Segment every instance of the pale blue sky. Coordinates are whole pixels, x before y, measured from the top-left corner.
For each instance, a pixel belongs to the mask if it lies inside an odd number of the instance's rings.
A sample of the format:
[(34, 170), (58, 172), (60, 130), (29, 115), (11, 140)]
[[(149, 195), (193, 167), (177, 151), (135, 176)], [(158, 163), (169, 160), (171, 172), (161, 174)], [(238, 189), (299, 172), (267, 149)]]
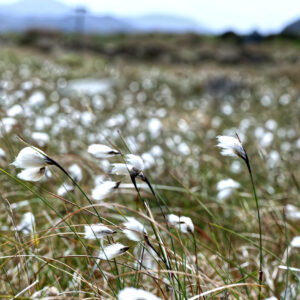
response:
[[(246, 32), (257, 29), (263, 33), (267, 33), (279, 31), (283, 26), (300, 17), (300, 0), (287, 0), (283, 1), (279, 0), (150, 0), (146, 1), (140, 0), (59, 0), (62, 2), (75, 5), (81, 4), (86, 6), (90, 11), (102, 14), (109, 14), (119, 16), (137, 16), (154, 13), (165, 14), (169, 14), (191, 18), (211, 29), (216, 32), (233, 29), (239, 32)], [(0, 0), (0, 3), (16, 2), (16, 0)]]

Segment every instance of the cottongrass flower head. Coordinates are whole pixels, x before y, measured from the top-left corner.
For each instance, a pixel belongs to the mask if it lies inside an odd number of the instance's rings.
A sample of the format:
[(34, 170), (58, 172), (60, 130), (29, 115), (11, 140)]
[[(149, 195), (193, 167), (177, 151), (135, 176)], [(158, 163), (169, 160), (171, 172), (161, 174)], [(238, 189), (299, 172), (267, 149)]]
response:
[(221, 180), (217, 183), (217, 187), (218, 193), (217, 197), (219, 201), (222, 201), (226, 199), (231, 196), (234, 190), (239, 188), (240, 186), (240, 184), (232, 179), (230, 178), (222, 180)]
[(20, 231), (24, 233), (25, 234), (30, 234), (34, 233), (35, 229), (35, 219), (34, 215), (30, 212), (28, 212), (24, 214), (19, 225), (16, 227), (17, 231)]
[(102, 144), (93, 144), (88, 147), (88, 152), (97, 158), (105, 158), (112, 157), (121, 153), (117, 150)]
[(82, 180), (83, 176), (81, 167), (77, 164), (72, 164), (68, 169), (70, 173), (70, 174), (74, 180), (78, 182)]
[(217, 145), (221, 150), (221, 154), (225, 156), (233, 156), (233, 157), (237, 156), (241, 158), (247, 162), (248, 161), (248, 157), (246, 152), (242, 144), (238, 138), (227, 136), (217, 136), (218, 143)]
[(84, 233), (84, 238), (91, 240), (101, 239), (105, 237), (113, 234), (117, 232), (116, 231), (109, 228), (103, 224), (92, 224), (90, 225), (85, 225), (84, 228), (85, 235)]
[(118, 296), (118, 300), (161, 300), (161, 298), (159, 298), (151, 293), (141, 289), (131, 288), (133, 287), (127, 287), (120, 291)]
[(120, 243), (114, 243), (116, 244), (112, 244), (104, 248), (103, 251), (100, 252), (98, 258), (104, 260), (110, 260), (119, 256), (125, 253), (130, 247), (124, 245)]
[(142, 224), (134, 218), (132, 217), (127, 217), (127, 222), (123, 223), (123, 224), (125, 228), (123, 231), (127, 238), (133, 241), (139, 242), (139, 241), (143, 240), (147, 232), (144, 225)]
[(191, 218), (183, 216), (180, 216), (180, 217), (173, 214), (169, 214), (171, 215), (168, 215), (168, 222), (173, 226), (179, 229), (181, 232), (186, 233), (193, 233), (194, 231), (194, 226), (192, 221)]
[(21, 150), (17, 156), (14, 162), (12, 163), (15, 167), (25, 169), (17, 175), (21, 179), (27, 181), (38, 181), (43, 178), (46, 170), (46, 165), (50, 163), (48, 156), (43, 152), (39, 149), (34, 147), (26, 147)]
[(144, 174), (143, 173), (144, 167), (145, 169), (144, 163), (141, 157), (136, 155), (130, 154), (129, 154), (125, 156), (125, 158), (126, 164), (122, 163), (118, 163), (112, 164), (112, 167), (111, 174), (120, 175), (125, 175), (129, 174), (132, 177), (138, 177), (144, 180), (145, 178)]
[(57, 195), (59, 196), (63, 196), (67, 194), (67, 193), (72, 191), (74, 190), (74, 186), (67, 183), (65, 183), (61, 185), (57, 190)]
[(92, 191), (92, 198), (95, 200), (100, 201), (117, 189), (120, 184), (120, 182), (110, 181), (104, 181), (96, 186)]

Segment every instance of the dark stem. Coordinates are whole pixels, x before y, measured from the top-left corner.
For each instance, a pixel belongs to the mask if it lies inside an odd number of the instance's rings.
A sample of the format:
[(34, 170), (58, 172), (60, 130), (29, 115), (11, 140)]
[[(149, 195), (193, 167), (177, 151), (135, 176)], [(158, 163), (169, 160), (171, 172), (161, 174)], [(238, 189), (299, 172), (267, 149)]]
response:
[(263, 262), (262, 243), (262, 239), (261, 220), (259, 206), (254, 182), (251, 168), (249, 159), (248, 158), (244, 161), (246, 162), (250, 177), (253, 191), (256, 204), (257, 214), (259, 226), (259, 243), (260, 257), (259, 276), (259, 295), (258, 299), (260, 300), (261, 298), (261, 286), (263, 278), (263, 273), (262, 268)]

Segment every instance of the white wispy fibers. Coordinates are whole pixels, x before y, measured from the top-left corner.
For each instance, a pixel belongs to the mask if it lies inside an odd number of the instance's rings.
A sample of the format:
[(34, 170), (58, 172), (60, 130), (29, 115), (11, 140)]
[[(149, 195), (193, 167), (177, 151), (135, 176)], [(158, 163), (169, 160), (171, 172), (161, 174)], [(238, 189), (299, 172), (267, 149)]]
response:
[(93, 144), (88, 147), (88, 152), (97, 158), (105, 158), (112, 157), (119, 154), (121, 153), (115, 149), (112, 148), (102, 144)]
[(217, 183), (217, 188), (218, 194), (217, 196), (218, 200), (222, 201), (226, 199), (230, 196), (232, 195), (233, 191), (239, 188), (240, 186), (240, 184), (232, 179), (231, 178), (227, 178), (229, 179), (222, 180)]
[(218, 143), (217, 145), (221, 150), (221, 154), (225, 156), (233, 156), (233, 157), (237, 156), (245, 160), (246, 161), (248, 160), (246, 152), (242, 144), (241, 143), (237, 138), (228, 136), (217, 136)]
[(146, 169), (153, 167), (151, 166), (155, 165), (155, 160), (152, 154), (148, 152), (144, 152), (146, 153), (143, 153), (142, 158), (144, 162), (145, 166), (145, 168), (148, 168)]
[(127, 221), (128, 222), (123, 223), (123, 225), (125, 228), (123, 231), (127, 238), (133, 241), (137, 241), (136, 242), (144, 240), (144, 235), (148, 233), (147, 232), (145, 226), (138, 221), (133, 217), (126, 217)]
[(161, 298), (159, 298), (151, 293), (141, 289), (138, 289), (130, 287), (127, 287), (125, 288), (119, 292), (118, 299), (119, 300), (161, 300)]
[(12, 164), (13, 165), (18, 168), (33, 168), (44, 167), (47, 163), (47, 159), (45, 154), (40, 149), (33, 147), (25, 147), (20, 151), (15, 160)]
[(1, 118), (0, 123), (0, 137), (3, 135), (1, 134), (8, 133), (12, 130), (13, 126), (17, 124), (17, 123), (16, 119), (9, 117), (5, 117), (7, 118)]
[(45, 94), (41, 91), (36, 91), (29, 97), (28, 102), (28, 104), (31, 106), (36, 106), (34, 107), (42, 105), (45, 101), (46, 99)]
[(85, 232), (84, 238), (92, 240), (101, 239), (105, 237), (113, 234), (117, 232), (115, 231), (100, 223), (101, 224), (95, 224), (85, 225), (84, 228), (84, 234)]
[(173, 214), (169, 214), (171, 215), (168, 215), (168, 222), (173, 226), (179, 229), (181, 232), (186, 233), (190, 233), (194, 232), (194, 226), (192, 221), (191, 218), (183, 216), (180, 216), (180, 217)]
[(157, 268), (157, 262), (159, 259), (157, 255), (153, 249), (144, 244), (142, 249), (139, 247), (135, 247), (133, 253), (133, 255), (137, 258), (138, 258), (135, 263), (136, 268), (143, 268), (152, 270), (156, 270)]
[(265, 148), (270, 146), (272, 143), (274, 138), (274, 134), (271, 132), (265, 132), (262, 137), (260, 141), (260, 145)]
[(123, 244), (119, 243), (114, 243), (116, 244), (112, 244), (104, 248), (103, 251), (100, 252), (98, 258), (104, 260), (110, 260), (119, 256), (125, 253), (129, 248), (128, 246), (124, 246)]
[(95, 200), (100, 201), (117, 189), (120, 183), (121, 182), (109, 181), (105, 181), (100, 183), (92, 190), (92, 198)]
[(125, 161), (126, 159), (127, 164), (133, 166), (134, 169), (140, 172), (144, 170), (144, 164), (143, 159), (139, 156), (131, 154), (129, 154), (125, 156)]
[(74, 180), (78, 182), (82, 180), (83, 176), (82, 174), (82, 170), (80, 166), (77, 164), (72, 164), (68, 169), (71, 176)]
[(28, 212), (24, 214), (19, 225), (18, 225), (16, 229), (19, 231), (23, 232), (25, 234), (32, 234), (35, 230), (35, 219), (34, 215), (30, 212)]
[(6, 157), (6, 153), (5, 153), (4, 149), (0, 148), (0, 158), (5, 158)]
[(13, 105), (10, 109), (7, 110), (7, 116), (12, 117), (13, 117), (23, 114), (23, 109), (19, 104), (15, 104), (17, 105)]
[(110, 172), (111, 174), (120, 175), (127, 175), (132, 171), (133, 167), (134, 166), (126, 164), (120, 163), (115, 163), (110, 166), (112, 167)]
[(161, 121), (157, 118), (153, 118), (148, 121), (148, 129), (152, 138), (158, 138), (161, 132), (162, 125)]
[(15, 167), (24, 169), (22, 172), (17, 175), (20, 179), (28, 181), (38, 181), (43, 178), (44, 175), (46, 170), (47, 160), (47, 156), (40, 149), (33, 147), (26, 147), (21, 150), (13, 163), (11, 164), (15, 166)]
[(300, 248), (300, 236), (297, 236), (293, 238), (290, 244), (291, 244), (292, 247)]
[(111, 174), (120, 175), (126, 175), (130, 174), (130, 176), (134, 177), (138, 177), (142, 179), (145, 179), (143, 172), (143, 171), (145, 167), (144, 163), (141, 157), (131, 154), (129, 154), (125, 156), (125, 158), (126, 164), (120, 163), (115, 163), (111, 165), (112, 167), (110, 172)]
[(60, 196), (62, 196), (68, 193), (69, 192), (74, 190), (74, 186), (67, 183), (65, 183), (61, 185), (57, 190), (57, 194)]
[(293, 221), (300, 220), (300, 211), (296, 206), (289, 204), (288, 204), (285, 206), (286, 218)]
[(34, 141), (39, 145), (37, 146), (43, 147), (49, 143), (50, 139), (49, 135), (47, 133), (41, 132), (33, 132), (31, 136)]

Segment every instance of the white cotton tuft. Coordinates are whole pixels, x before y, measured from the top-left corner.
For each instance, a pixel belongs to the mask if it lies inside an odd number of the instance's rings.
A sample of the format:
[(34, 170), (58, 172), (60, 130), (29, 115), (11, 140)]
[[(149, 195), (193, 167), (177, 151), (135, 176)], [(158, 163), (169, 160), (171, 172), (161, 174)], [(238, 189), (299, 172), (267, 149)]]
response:
[(41, 180), (45, 174), (46, 168), (44, 167), (40, 168), (27, 168), (22, 171), (21, 172), (17, 174), (17, 177), (21, 179), (21, 180), (35, 182)]
[(23, 232), (25, 234), (32, 234), (35, 230), (35, 219), (34, 215), (30, 212), (28, 212), (24, 214), (19, 225), (18, 225), (16, 229), (19, 231)]
[(120, 152), (116, 150), (105, 145), (99, 144), (93, 144), (88, 147), (88, 152), (97, 158), (106, 158), (114, 156), (120, 154)]
[(109, 235), (116, 233), (117, 232), (109, 228), (103, 224), (92, 224), (90, 225), (85, 225), (84, 227), (84, 231), (85, 233), (84, 238), (92, 240), (101, 239)]
[(296, 236), (296, 238), (295, 236), (291, 242), (291, 246), (293, 247), (300, 248), (300, 236)]
[(112, 167), (110, 173), (116, 175), (127, 175), (132, 171), (133, 167), (132, 165), (120, 163), (115, 163), (111, 165)]
[(144, 239), (144, 236), (147, 232), (144, 225), (142, 224), (134, 218), (132, 217), (127, 217), (127, 222), (123, 223), (123, 224), (125, 228), (123, 231), (127, 238), (133, 241), (137, 241), (136, 242), (140, 241)]
[(82, 174), (82, 170), (80, 166), (77, 164), (72, 164), (68, 169), (73, 179), (78, 182), (82, 180), (83, 176)]
[(126, 159), (127, 164), (133, 166), (136, 170), (141, 171), (145, 170), (144, 169), (144, 163), (141, 157), (131, 154), (129, 154), (125, 156), (125, 161)]
[(100, 201), (113, 192), (119, 186), (119, 182), (111, 181), (104, 181), (96, 186), (92, 191), (92, 198), (95, 200)]
[(118, 296), (118, 300), (161, 300), (161, 298), (159, 298), (151, 293), (141, 289), (139, 289), (128, 287), (120, 291)]
[(190, 233), (194, 232), (194, 226), (192, 221), (191, 218), (183, 216), (180, 216), (180, 217), (173, 214), (169, 214), (171, 215), (168, 215), (168, 220), (171, 225), (179, 229), (181, 232), (186, 233)]
[(114, 243), (116, 244), (112, 244), (104, 248), (103, 251), (100, 252), (98, 258), (104, 260), (110, 260), (123, 254), (130, 248), (120, 243)]
[(74, 186), (67, 183), (62, 184), (59, 188), (58, 187), (57, 193), (59, 196), (63, 196), (69, 192), (70, 191), (74, 190)]
[(246, 152), (241, 143), (237, 138), (228, 136), (217, 136), (218, 143), (217, 145), (221, 150), (221, 154), (225, 156), (233, 156), (233, 157), (237, 156), (247, 161), (247, 156)]
[(46, 157), (44, 153), (39, 149), (34, 147), (26, 147), (21, 150), (15, 160), (15, 161), (11, 164), (18, 168), (40, 168), (44, 167), (47, 163), (46, 162)]

